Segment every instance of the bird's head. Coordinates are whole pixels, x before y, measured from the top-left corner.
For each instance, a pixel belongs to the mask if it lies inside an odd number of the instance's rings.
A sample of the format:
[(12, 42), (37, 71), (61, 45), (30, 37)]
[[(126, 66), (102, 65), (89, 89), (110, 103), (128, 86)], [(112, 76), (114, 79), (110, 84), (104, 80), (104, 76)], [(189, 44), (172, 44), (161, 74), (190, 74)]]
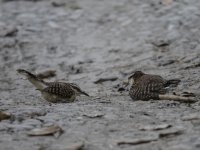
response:
[(135, 82), (144, 75), (146, 74), (141, 71), (135, 71), (132, 75), (128, 77), (128, 82), (129, 84), (133, 84)]
[(82, 91), (80, 87), (76, 84), (74, 83), (70, 83), (71, 86), (76, 93), (78, 95), (82, 94), (88, 96), (90, 95), (88, 94), (84, 91)]

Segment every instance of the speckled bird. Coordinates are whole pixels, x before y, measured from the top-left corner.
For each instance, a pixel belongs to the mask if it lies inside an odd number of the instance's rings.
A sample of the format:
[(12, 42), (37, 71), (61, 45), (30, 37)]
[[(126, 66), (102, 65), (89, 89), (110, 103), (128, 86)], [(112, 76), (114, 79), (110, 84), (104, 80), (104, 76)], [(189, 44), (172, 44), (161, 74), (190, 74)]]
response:
[(36, 89), (40, 91), (44, 99), (50, 102), (56, 103), (59, 102), (73, 102), (76, 98), (76, 96), (78, 96), (82, 94), (88, 96), (89, 96), (86, 92), (82, 91), (80, 87), (74, 83), (60, 82), (47, 82), (39, 78), (35, 75), (31, 73), (30, 72), (23, 69), (18, 69), (17, 72), (25, 76), (36, 88)]
[(146, 100), (155, 99), (159, 99), (159, 94), (166, 94), (167, 90), (166, 87), (170, 86), (171, 85), (177, 86), (180, 81), (179, 79), (175, 79), (167, 80), (158, 75), (146, 74), (141, 71), (137, 71), (129, 77), (128, 80), (132, 82), (131, 85), (129, 92), (130, 97), (134, 100)]

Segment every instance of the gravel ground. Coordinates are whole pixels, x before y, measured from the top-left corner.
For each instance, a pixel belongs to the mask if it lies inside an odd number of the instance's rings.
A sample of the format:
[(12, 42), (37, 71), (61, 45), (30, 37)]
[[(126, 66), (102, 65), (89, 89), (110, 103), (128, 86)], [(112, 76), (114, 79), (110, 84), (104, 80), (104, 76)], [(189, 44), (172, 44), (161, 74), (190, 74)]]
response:
[[(67, 150), (71, 149), (98, 150), (195, 150), (200, 148), (200, 102), (189, 104), (166, 100), (160, 101), (132, 101), (127, 91), (121, 93), (117, 90), (127, 78), (129, 74), (136, 70), (141, 70), (147, 73), (159, 74), (167, 79), (178, 78), (182, 81), (178, 87), (173, 90), (177, 93), (190, 92), (199, 95), (200, 83), (200, 11), (200, 0), (97, 0), (62, 0), (57, 1), (43, 0), (0, 0), (0, 65), (1, 69), (0, 76), (0, 110), (11, 113), (11, 120), (1, 120), (0, 125), (0, 150)], [(23, 80), (15, 69), (23, 68), (33, 72), (38, 72), (50, 69), (57, 70), (57, 76), (51, 80), (63, 79), (76, 83), (91, 95), (90, 99), (81, 95), (74, 103), (51, 104), (41, 98), (40, 94), (27, 80)], [(37, 128), (45, 127), (58, 124), (64, 131), (60, 136), (27, 136), (28, 131)], [(95, 84), (96, 79), (114, 77), (118, 80), (104, 82), (100, 84)], [(156, 129), (161, 126), (160, 130)]]

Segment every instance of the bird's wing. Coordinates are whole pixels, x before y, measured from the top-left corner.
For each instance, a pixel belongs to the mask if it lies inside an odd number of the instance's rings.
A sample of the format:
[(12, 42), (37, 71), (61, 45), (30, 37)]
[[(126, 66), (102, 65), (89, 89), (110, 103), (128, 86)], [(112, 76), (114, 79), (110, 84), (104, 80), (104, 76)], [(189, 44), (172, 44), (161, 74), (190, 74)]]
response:
[(143, 86), (139, 86), (135, 84), (136, 85), (132, 85), (131, 90), (130, 88), (129, 95), (130, 95), (132, 99), (137, 100), (145, 100), (154, 99), (158, 99), (158, 93), (156, 92), (147, 91), (146, 89), (147, 88)]
[(43, 89), (42, 92), (47, 92), (47, 93), (55, 95), (61, 97), (65, 98), (69, 98), (75, 94), (74, 90), (67, 84), (57, 82), (55, 83), (53, 83), (53, 82), (49, 84), (49, 86)]
[(153, 75), (155, 76), (147, 77), (147, 76), (140, 80), (142, 82), (140, 83), (142, 87), (141, 88), (145, 90), (148, 93), (157, 93), (162, 94), (166, 93), (166, 89), (165, 89), (164, 85), (166, 81), (166, 80), (161, 77), (161, 76)]

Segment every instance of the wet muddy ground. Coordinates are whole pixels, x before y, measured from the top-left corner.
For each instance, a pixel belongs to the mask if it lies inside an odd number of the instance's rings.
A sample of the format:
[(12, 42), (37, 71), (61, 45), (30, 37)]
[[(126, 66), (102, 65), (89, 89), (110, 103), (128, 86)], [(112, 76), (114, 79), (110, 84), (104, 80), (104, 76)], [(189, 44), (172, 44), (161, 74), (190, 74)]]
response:
[[(189, 104), (166, 100), (160, 101), (131, 101), (127, 91), (121, 93), (117, 90), (132, 71), (141, 70), (147, 73), (159, 74), (168, 79), (173, 78), (180, 78), (183, 82), (173, 91), (177, 93), (188, 92), (199, 94), (200, 84), (200, 4), (199, 0), (122, 0), (68, 0), (64, 1), (36, 0), (1, 0), (0, 5), (0, 93), (0, 110), (11, 113), (11, 119), (0, 121), (0, 150), (54, 150), (81, 149), (76, 147), (82, 145), (82, 150), (134, 150), (194, 150), (200, 148), (200, 102)], [(64, 79), (78, 84), (92, 96), (90, 98), (82, 96), (77, 98), (77, 102), (62, 104), (51, 104), (42, 99), (40, 94), (27, 80), (23, 80), (15, 69), (23, 68), (33, 72), (38, 72), (50, 69), (57, 70), (57, 76), (50, 80)], [(58, 124), (65, 132), (58, 137), (54, 136), (28, 136), (27, 133), (32, 129), (45, 127)], [(116, 78), (118, 80), (104, 82), (100, 84), (94, 84), (98, 79), (107, 77)]]

